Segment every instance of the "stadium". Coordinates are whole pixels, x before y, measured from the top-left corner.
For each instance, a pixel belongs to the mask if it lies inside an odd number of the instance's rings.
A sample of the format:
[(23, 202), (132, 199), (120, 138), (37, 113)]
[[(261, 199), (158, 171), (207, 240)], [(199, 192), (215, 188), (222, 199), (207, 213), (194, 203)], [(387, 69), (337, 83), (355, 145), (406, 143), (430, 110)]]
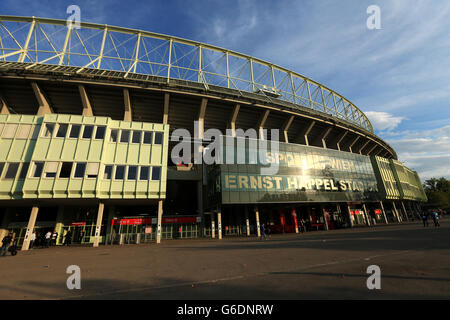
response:
[[(58, 234), (56, 245), (63, 245), (69, 230), (71, 243), (98, 245), (142, 243), (165, 239), (260, 235), (260, 224), (272, 233), (284, 233), (397, 223), (417, 217), (426, 198), (418, 174), (398, 161), (395, 150), (375, 134), (368, 118), (349, 100), (331, 89), (298, 73), (253, 57), (203, 43), (140, 30), (81, 22), (79, 26), (68, 25), (66, 20), (26, 17), (0, 16), (0, 238), (12, 231), (21, 250), (28, 250), (32, 233), (42, 234), (55, 230)], [(245, 163), (218, 161), (213, 164), (199, 163), (183, 153), (178, 159), (173, 152), (179, 141), (172, 136), (179, 129), (190, 134), (192, 148), (203, 154), (208, 148), (207, 131), (213, 128), (223, 132), (226, 149), (213, 155), (218, 159), (231, 151), (245, 158)], [(265, 154), (265, 164), (250, 159), (257, 151), (252, 144), (265, 141), (272, 146)], [(269, 175), (261, 173), (266, 163), (277, 164), (277, 172)], [(257, 137), (247, 136), (241, 132), (255, 132)], [(279, 140), (275, 150), (271, 141)]]

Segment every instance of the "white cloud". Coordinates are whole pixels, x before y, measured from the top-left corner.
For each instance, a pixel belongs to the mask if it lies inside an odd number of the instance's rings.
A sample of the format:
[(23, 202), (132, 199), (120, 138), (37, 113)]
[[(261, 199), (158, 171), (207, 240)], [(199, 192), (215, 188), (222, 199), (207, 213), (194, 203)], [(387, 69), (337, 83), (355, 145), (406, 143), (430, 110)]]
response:
[(394, 129), (406, 118), (402, 117), (396, 117), (386, 112), (369, 111), (365, 112), (365, 113), (371, 122), (375, 130), (384, 131), (382, 130), (387, 130), (389, 131)]

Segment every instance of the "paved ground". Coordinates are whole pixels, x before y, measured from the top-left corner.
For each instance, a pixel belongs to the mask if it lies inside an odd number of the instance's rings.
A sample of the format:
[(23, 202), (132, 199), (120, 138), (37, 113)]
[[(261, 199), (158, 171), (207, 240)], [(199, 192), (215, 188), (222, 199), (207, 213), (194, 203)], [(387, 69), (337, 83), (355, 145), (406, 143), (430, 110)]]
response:
[[(450, 299), (450, 219), (446, 218), (440, 228), (424, 228), (418, 223), (322, 232), (313, 232), (301, 235), (276, 235), (265, 241), (254, 238), (227, 238), (223, 240), (181, 240), (165, 241), (160, 245), (153, 244), (100, 247), (101, 248), (82, 247), (38, 249), (0, 259), (0, 270), (1, 276), (0, 299), (330, 299)], [(381, 290), (368, 290), (366, 286), (366, 268), (373, 264), (381, 267)], [(66, 286), (66, 268), (70, 265), (78, 265), (81, 269), (81, 290), (68, 290)]]

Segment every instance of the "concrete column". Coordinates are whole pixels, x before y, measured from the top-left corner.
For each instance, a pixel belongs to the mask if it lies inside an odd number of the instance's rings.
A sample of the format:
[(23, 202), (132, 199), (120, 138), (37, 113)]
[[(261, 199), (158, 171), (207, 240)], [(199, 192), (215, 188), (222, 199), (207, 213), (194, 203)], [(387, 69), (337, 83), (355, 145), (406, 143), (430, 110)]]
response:
[(264, 126), (268, 116), (270, 112), (269, 110), (265, 110), (261, 115), (256, 125), (257, 130), (258, 128), (259, 139), (261, 140), (265, 140), (265, 138), (263, 132)]
[[(111, 236), (112, 224), (113, 218), (114, 220), (115, 210), (115, 206), (109, 206), (108, 209), (108, 214), (106, 228), (106, 237)], [(111, 238), (110, 240), (112, 240)]]
[(0, 96), (0, 106), (1, 106), (0, 110), (0, 114), (10, 114), (9, 109), (3, 97)]
[(402, 206), (404, 214), (405, 217), (408, 222), (409, 220), (408, 214), (407, 212), (403, 201), (401, 201)]
[(24, 251), (28, 250), (29, 248), (30, 239), (34, 229), (37, 216), (39, 209), (39, 207), (37, 206), (33, 206), (31, 211), (29, 220), (25, 236), (21, 250)]
[(309, 145), (308, 136), (310, 132), (314, 126), (316, 122), (313, 120), (312, 120), (308, 127), (303, 128), (298, 132), (297, 137), (296, 143), (300, 143), (304, 142), (304, 144), (308, 146)]
[(36, 98), (38, 103), (39, 107), (37, 114), (38, 115), (42, 115), (49, 114), (53, 113), (53, 112), (48, 101), (43, 92), (36, 82), (32, 82), (31, 84)]
[(349, 152), (353, 152), (352, 149), (352, 148), (356, 142), (360, 139), (360, 138), (359, 134), (354, 141), (350, 144), (349, 148)]
[(245, 214), (246, 224), (247, 236), (250, 236), (250, 225), (248, 213), (248, 208), (249, 207), (245, 206)]
[(215, 224), (214, 213), (212, 213), (211, 216), (211, 235), (214, 240), (215, 237)]
[(292, 209), (291, 214), (292, 219), (294, 224), (295, 232), (297, 234), (299, 233), (297, 217), (297, 214), (296, 209)]
[(163, 120), (163, 124), (168, 124), (169, 107), (170, 97), (169, 93), (165, 93), (164, 98), (164, 107)]
[(380, 201), (380, 204), (381, 208), (384, 218), (386, 224), (387, 224), (389, 223), (386, 215), (382, 201)]
[(104, 203), (100, 202), (98, 206), (98, 210), (96, 226), (95, 232), (94, 239), (93, 247), (97, 247), (99, 246), (101, 230), (103, 215), (104, 207)]
[(348, 217), (350, 222), (350, 226), (352, 229), (354, 225), (353, 222), (351, 214), (351, 209), (349, 205), (347, 205), (348, 213)]
[(256, 220), (257, 236), (260, 237), (261, 235), (260, 229), (259, 214), (258, 207), (255, 207), (255, 214)]
[(393, 206), (394, 212), (397, 218), (398, 223), (401, 223), (402, 221), (401, 217), (400, 217), (395, 204), (395, 201), (392, 202)]
[(370, 226), (371, 226), (370, 218), (365, 204), (361, 205), (363, 206), (364, 213), (367, 225)]
[(325, 208), (321, 207), (322, 211), (322, 213), (324, 220), (324, 227), (325, 231), (328, 231), (329, 229), (328, 222), (326, 216), (326, 212)]
[(218, 223), (218, 239), (221, 240), (222, 238), (222, 225), (221, 216), (221, 212), (219, 212), (217, 213)]
[[(239, 104), (236, 104), (231, 115), (228, 126), (231, 131), (231, 136), (235, 137), (236, 135), (236, 128), (235, 126), (237, 118), (239, 112), (240, 106)], [(227, 134), (228, 136), (228, 133)]]
[(291, 117), (287, 119), (283, 126), (282, 131), (283, 129), (284, 141), (285, 143), (289, 143), (288, 132), (291, 125), (295, 117), (295, 116), (292, 115)]
[(82, 115), (85, 116), (93, 116), (93, 113), (90, 101), (86, 91), (85, 86), (81, 85), (78, 85), (78, 87), (82, 103), (83, 108)]
[(59, 205), (58, 210), (56, 221), (55, 231), (57, 232), (58, 236), (56, 240), (56, 245), (60, 244), (61, 243), (64, 235), (62, 234), (63, 232), (63, 228), (64, 222), (63, 224), (64, 212), (64, 206), (60, 206)]
[(130, 94), (128, 89), (123, 89), (124, 101), (124, 121), (132, 121), (132, 110), (131, 103)]
[(160, 200), (158, 202), (158, 211), (157, 228), (157, 244), (161, 243), (162, 223), (163, 206), (163, 202), (164, 201)]

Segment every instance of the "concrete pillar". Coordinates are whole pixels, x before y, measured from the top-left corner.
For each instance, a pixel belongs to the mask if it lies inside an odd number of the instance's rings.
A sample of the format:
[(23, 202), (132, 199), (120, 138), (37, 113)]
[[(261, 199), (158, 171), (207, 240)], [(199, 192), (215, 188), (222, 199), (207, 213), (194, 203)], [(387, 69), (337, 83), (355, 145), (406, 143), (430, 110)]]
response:
[(212, 213), (211, 216), (211, 236), (214, 240), (215, 236), (215, 222), (214, 213)]
[(221, 212), (219, 212), (217, 213), (218, 223), (218, 239), (221, 240), (222, 238), (222, 225), (221, 216)]
[(326, 215), (327, 215), (326, 210), (325, 208), (321, 207), (322, 211), (322, 213), (324, 221), (324, 227), (325, 231), (328, 231), (329, 229), (328, 223)]
[(401, 201), (402, 206), (404, 214), (405, 217), (408, 222), (409, 220), (408, 214), (407, 212), (403, 201)]
[(298, 234), (299, 232), (298, 226), (297, 215), (296, 209), (292, 209), (291, 214), (291, 215), (293, 222), (295, 230), (295, 233)]
[(59, 206), (58, 209), (56, 221), (55, 230), (57, 232), (58, 236), (56, 240), (56, 245), (62, 244), (63, 234), (63, 228), (64, 222), (63, 224), (64, 212), (64, 206)]
[(257, 236), (260, 237), (261, 235), (260, 229), (259, 214), (258, 207), (255, 207), (255, 214), (256, 220)]
[(29, 248), (30, 239), (34, 229), (37, 216), (39, 209), (39, 207), (37, 206), (33, 206), (31, 211), (29, 220), (25, 236), (21, 250), (24, 251), (28, 250)]
[(132, 110), (131, 103), (130, 94), (128, 89), (123, 89), (124, 103), (124, 121), (132, 121)]
[(348, 212), (348, 216), (350, 223), (350, 228), (354, 228), (352, 227), (354, 226), (351, 214), (351, 209), (349, 205), (347, 205)]
[(397, 218), (397, 222), (400, 223), (402, 222), (401, 217), (400, 217), (395, 204), (395, 201), (392, 202), (395, 215)]
[[(231, 131), (231, 136), (235, 137), (236, 135), (236, 128), (235, 126), (237, 118), (239, 112), (240, 106), (239, 104), (236, 104), (231, 115), (229, 122), (228, 127)], [(228, 136), (228, 133), (227, 134)]]
[(261, 115), (255, 127), (258, 129), (259, 139), (261, 140), (265, 140), (265, 138), (263, 132), (264, 126), (268, 116), (270, 112), (269, 110), (265, 110)]
[(361, 205), (363, 206), (364, 213), (367, 225), (370, 226), (371, 226), (370, 217), (365, 204)]
[(245, 206), (245, 214), (246, 224), (247, 236), (250, 236), (250, 225), (248, 213), (248, 208), (249, 207)]
[(78, 85), (78, 87), (82, 103), (83, 108), (82, 115), (85, 116), (93, 116), (93, 113), (90, 101), (86, 91), (85, 86), (81, 85)]
[(10, 114), (9, 109), (4, 99), (0, 95), (0, 106), (1, 106), (0, 110), (0, 114)]
[(282, 131), (283, 129), (284, 141), (285, 143), (289, 143), (288, 132), (291, 125), (295, 117), (295, 116), (292, 115), (291, 117), (287, 119), (283, 126)]
[(49, 103), (46, 97), (41, 89), (36, 82), (32, 82), (31, 84), (37, 101), (39, 106), (38, 110), (37, 115), (42, 115), (49, 114), (53, 113)]
[(96, 226), (94, 237), (94, 240), (93, 247), (97, 247), (99, 246), (101, 230), (103, 215), (104, 207), (104, 203), (100, 202), (98, 206), (98, 210)]
[(158, 202), (158, 211), (157, 228), (157, 244), (161, 243), (162, 223), (163, 206), (163, 202), (164, 201), (160, 200)]
[(111, 234), (112, 228), (112, 222), (114, 218), (115, 212), (115, 206), (109, 206), (108, 209), (108, 215), (106, 225), (106, 236), (107, 240), (109, 238), (112, 244)]
[(170, 97), (169, 93), (165, 93), (164, 98), (164, 107), (163, 120), (163, 124), (168, 124), (169, 107)]
[(387, 224), (389, 223), (386, 215), (382, 201), (380, 201), (380, 204), (381, 208), (384, 218), (386, 224)]

